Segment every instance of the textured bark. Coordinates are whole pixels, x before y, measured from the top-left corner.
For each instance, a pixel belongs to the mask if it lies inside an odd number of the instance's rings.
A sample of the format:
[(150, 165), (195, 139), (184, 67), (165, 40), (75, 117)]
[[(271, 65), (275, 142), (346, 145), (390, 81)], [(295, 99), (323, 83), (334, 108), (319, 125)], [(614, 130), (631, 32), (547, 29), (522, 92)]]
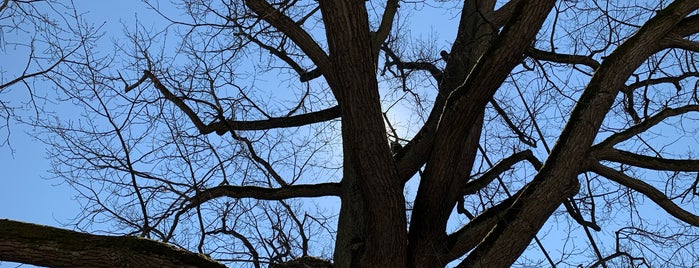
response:
[[(488, 13), (482, 10), (492, 10), (492, 7), (483, 7), (469, 1), (464, 7), (462, 22), (469, 26), (461, 25), (459, 35), (465, 39), (456, 41), (450, 57), (465, 57), (464, 61), (475, 64), (458, 83), (452, 82), (455, 88), (451, 89), (441, 115), (432, 151), (429, 156), (418, 192), (411, 220), (410, 241), (411, 264), (416, 267), (443, 266), (448, 260), (446, 226), (450, 214), (460, 196), (459, 187), (469, 177), (481, 131), (483, 110), (512, 69), (518, 65), (525, 50), (531, 43), (555, 1), (523, 1), (515, 10), (515, 15), (496, 40), (492, 40), (492, 25), (483, 19), (473, 19)], [(455, 72), (448, 67), (444, 77), (449, 80), (449, 72)], [(484, 53), (480, 57), (472, 52)], [(454, 51), (465, 53), (460, 55)]]
[(139, 237), (102, 236), (83, 233), (52, 227), (7, 220), (0, 220), (0, 260), (4, 260), (42, 266), (57, 267), (226, 267), (210, 259), (205, 256), (189, 252), (170, 245)]
[[(344, 257), (340, 262), (336, 261), (337, 267), (348, 267), (357, 263), (362, 267), (405, 267), (407, 245), (405, 203), (402, 188), (385, 133), (376, 78), (376, 61), (373, 35), (370, 31), (367, 12), (363, 1), (319, 1), (325, 27), (329, 49), (329, 55), (332, 66), (332, 75), (328, 82), (333, 91), (341, 109), (343, 143), (348, 145), (344, 146), (345, 170), (353, 175), (343, 177), (343, 202), (356, 202), (355, 198), (359, 198), (364, 205), (362, 209), (353, 203), (349, 206), (362, 211), (342, 209), (341, 213), (350, 213), (350, 215), (361, 215), (362, 219), (354, 219), (347, 221), (346, 215), (341, 215), (338, 229), (358, 227), (355, 225), (346, 225), (358, 222), (359, 226), (365, 226), (366, 235), (362, 237), (363, 241), (350, 241), (350, 248), (336, 248), (336, 256), (351, 256), (351, 261)], [(351, 247), (362, 248), (361, 254), (352, 255)], [(342, 242), (346, 246), (347, 238), (343, 237)]]
[(568, 122), (542, 169), (528, 186), (523, 191), (486, 238), (460, 265), (464, 267), (509, 267), (522, 253), (538, 231), (555, 210), (565, 199), (578, 191), (577, 175), (581, 172), (587, 158), (587, 154), (598, 131), (619, 90), (630, 75), (647, 57), (657, 51), (660, 42), (667, 33), (690, 12), (699, 7), (699, 3), (692, 1), (676, 1), (643, 26), (640, 31), (615, 50), (599, 68), (580, 98), (571, 115), (572, 120)]

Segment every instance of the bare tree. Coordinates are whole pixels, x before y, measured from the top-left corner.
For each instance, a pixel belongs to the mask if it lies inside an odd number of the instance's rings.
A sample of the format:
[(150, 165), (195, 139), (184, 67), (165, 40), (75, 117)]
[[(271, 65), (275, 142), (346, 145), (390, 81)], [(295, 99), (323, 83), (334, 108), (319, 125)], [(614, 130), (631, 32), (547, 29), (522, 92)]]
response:
[[(41, 137), (53, 147), (54, 173), (74, 186), (85, 206), (77, 226), (86, 231), (96, 222), (112, 224), (105, 241), (121, 241), (123, 235), (146, 237), (118, 248), (120, 252), (143, 252), (142, 248), (165, 247), (153, 239), (201, 254), (191, 257), (202, 263), (288, 267), (300, 263), (322, 267), (418, 267), (603, 266), (689, 266), (696, 260), (699, 217), (693, 209), (698, 192), (699, 164), (695, 154), (699, 129), (698, 73), (695, 57), (699, 51), (699, 2), (692, 0), (633, 2), (527, 0), (431, 1), (244, 1), (183, 1), (176, 12), (151, 1), (144, 3), (168, 23), (158, 30), (138, 25), (112, 54), (101, 54), (98, 47), (82, 46), (80, 63), (60, 68), (60, 78), (51, 78), (61, 94), (83, 109), (81, 120), (51, 119), (36, 123), (49, 132)], [(65, 265), (55, 257), (66, 252), (41, 249), (62, 243), (83, 245), (91, 240), (46, 241), (43, 247), (18, 247), (36, 239), (20, 240), (0, 227), (0, 259), (47, 265)], [(435, 32), (451, 28), (453, 36), (446, 45), (409, 34), (414, 21), (423, 21), (425, 10), (447, 17)], [(149, 250), (138, 258), (190, 265), (177, 257), (181, 250)], [(95, 265), (106, 251), (87, 252), (91, 247), (74, 247), (75, 264)], [(108, 256), (111, 265), (127, 264), (127, 258)]]
[[(11, 125), (18, 122), (25, 121), (38, 120), (44, 112), (46, 96), (51, 94), (50, 90), (42, 90), (38, 88), (51, 85), (42, 83), (48, 78), (59, 76), (58, 67), (70, 63), (79, 63), (81, 56), (75, 54), (82, 46), (97, 39), (97, 31), (90, 29), (81, 29), (75, 25), (80, 21), (72, 5), (58, 1), (42, 0), (5, 0), (0, 3), (0, 51), (3, 55), (0, 75), (0, 146), (7, 147), (13, 151), (10, 141)], [(20, 102), (18, 98), (6, 97), (11, 94), (24, 96)], [(32, 112), (30, 118), (25, 117), (27, 109)]]

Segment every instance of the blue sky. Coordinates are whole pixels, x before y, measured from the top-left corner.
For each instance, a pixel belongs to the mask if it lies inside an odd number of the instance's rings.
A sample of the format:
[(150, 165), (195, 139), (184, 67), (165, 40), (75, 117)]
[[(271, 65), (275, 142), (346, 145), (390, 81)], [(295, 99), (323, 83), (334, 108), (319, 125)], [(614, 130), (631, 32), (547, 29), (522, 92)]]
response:
[[(33, 129), (24, 125), (11, 124), (10, 146), (0, 147), (0, 205), (0, 218), (4, 218), (61, 227), (66, 227), (80, 211), (80, 205), (72, 198), (75, 194), (74, 190), (60, 181), (51, 179), (49, 162), (45, 157), (46, 147), (40, 142), (32, 138), (28, 133), (34, 133)], [(112, 38), (122, 38), (124, 23), (128, 27), (133, 25), (133, 18), (137, 13), (140, 22), (148, 26), (148, 19), (157, 19), (157, 15), (152, 11), (145, 9), (145, 5), (140, 1), (74, 0), (75, 5), (86, 20), (99, 25), (104, 22), (103, 30), (108, 33), (103, 38), (101, 44), (105, 50), (112, 47)], [(11, 47), (5, 47), (5, 51), (0, 51), (0, 64), (5, 78), (18, 70), (12, 68), (23, 67), (5, 63), (23, 62), (26, 58), (26, 51), (16, 50)], [(19, 105), (27, 101), (28, 96), (22, 87), (13, 87), (0, 95), (3, 100)], [(433, 29), (435, 22), (419, 24), (419, 20), (410, 20), (410, 27), (413, 35), (428, 36)], [(450, 32), (440, 28), (441, 36), (433, 37), (437, 40), (436, 49), (448, 49), (448, 40), (453, 36), (447, 36)], [(455, 18), (451, 11), (438, 11), (429, 16), (433, 18)], [(555, 251), (559, 245), (552, 245), (548, 250)], [(4, 39), (20, 38), (5, 34)], [(426, 5), (422, 12), (431, 12)], [(28, 42), (28, 40), (11, 40), (18, 42)], [(538, 250), (532, 250), (532, 256), (538, 253)], [(558, 229), (551, 232), (554, 237)], [(30, 111), (22, 116), (31, 115)], [(70, 108), (64, 107), (64, 113)], [(666, 215), (661, 210), (660, 215)], [(608, 232), (614, 229), (604, 229)], [(555, 239), (556, 243), (561, 243)]]
[[(79, 211), (80, 207), (74, 198), (75, 191), (59, 179), (51, 179), (52, 175), (48, 173), (50, 163), (46, 158), (46, 146), (30, 136), (37, 131), (23, 124), (14, 124), (10, 124), (10, 146), (0, 147), (0, 170), (4, 171), (0, 174), (0, 204), (11, 204), (0, 206), (0, 218), (6, 218), (54, 226), (68, 224)], [(123, 37), (123, 27), (133, 27), (133, 18), (137, 15), (140, 22), (148, 27), (148, 19), (155, 21), (158, 17), (154, 12), (145, 8), (145, 4), (138, 0), (116, 1), (75, 0), (74, 4), (86, 20), (97, 25), (103, 24), (103, 29), (107, 34), (101, 39), (101, 45), (106, 48), (111, 48), (113, 39)], [(23, 87), (10, 87), (8, 92), (1, 94), (3, 100), (14, 105), (21, 105), (27, 102), (29, 96)], [(4, 54), (0, 52), (0, 62), (25, 62), (28, 52), (17, 47), (7, 46)], [(431, 25), (411, 25), (412, 34), (424, 37), (434, 30)], [(20, 72), (23, 65), (2, 64), (3, 75), (10, 78), (13, 73)], [(13, 42), (30, 42), (27, 35), (20, 36), (5, 34), (5, 38)], [(447, 48), (447, 41), (452, 36), (438, 36), (441, 41), (437, 46)], [(441, 10), (439, 16), (453, 18), (453, 14), (445, 14)], [(31, 110), (18, 114), (22, 116), (31, 116)], [(46, 5), (36, 5), (41, 9), (46, 9)]]

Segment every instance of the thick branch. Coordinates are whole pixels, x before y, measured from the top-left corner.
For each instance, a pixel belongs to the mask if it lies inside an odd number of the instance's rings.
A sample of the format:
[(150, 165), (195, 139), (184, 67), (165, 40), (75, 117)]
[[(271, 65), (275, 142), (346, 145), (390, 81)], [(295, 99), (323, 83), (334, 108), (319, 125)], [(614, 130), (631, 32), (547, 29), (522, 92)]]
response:
[[(471, 267), (503, 267), (511, 265), (526, 248), (531, 240), (560, 205), (570, 196), (576, 194), (579, 190), (578, 174), (583, 170), (587, 154), (606, 115), (624, 83), (633, 72), (651, 55), (656, 52), (660, 41), (684, 18), (699, 7), (699, 2), (692, 0), (679, 0), (673, 2), (651, 19), (632, 36), (609, 55), (596, 71), (572, 112), (569, 120), (544, 165), (532, 182), (527, 185), (517, 199), (490, 233), (469, 255), (460, 265)], [(525, 4), (544, 5), (537, 1), (525, 1)]]
[(223, 185), (204, 190), (198, 193), (198, 195), (190, 198), (191, 203), (184, 210), (192, 208), (211, 200), (222, 197), (227, 197), (239, 199), (242, 198), (252, 198), (260, 200), (280, 200), (293, 198), (312, 197), (335, 196), (340, 196), (340, 183), (321, 183), (319, 184), (295, 185), (286, 186), (279, 188), (271, 188), (252, 186), (237, 186)]
[(600, 66), (600, 63), (588, 56), (569, 54), (565, 54), (546, 51), (541, 50), (533, 47), (531, 47), (526, 51), (526, 55), (534, 59), (567, 64), (579, 64), (587, 66), (594, 70)]
[(691, 41), (683, 37), (685, 37), (699, 32), (699, 15), (693, 15), (681, 21), (677, 26), (665, 39), (661, 41), (661, 48), (678, 48), (687, 50), (692, 51), (699, 51), (699, 42)]
[(0, 260), (52, 267), (226, 267), (204, 256), (197, 254), (159, 242), (139, 237), (121, 236), (107, 236), (82, 233), (53, 227), (2, 219), (0, 223)]
[(216, 121), (206, 126), (207, 131), (202, 131), (203, 134), (207, 134), (214, 131), (218, 134), (221, 135), (232, 129), (235, 130), (259, 130), (279, 128), (295, 127), (332, 120), (340, 117), (340, 112), (339, 105), (322, 110), (308, 113), (285, 117), (274, 117), (264, 120), (244, 121), (228, 120), (225, 122)]
[(340, 117), (340, 108), (336, 106), (322, 110), (303, 114), (285, 117), (273, 117), (263, 120), (244, 121), (228, 120), (224, 122), (218, 121), (207, 124), (203, 123), (196, 113), (179, 97), (175, 95), (161, 83), (159, 79), (152, 73), (146, 70), (141, 78), (135, 84), (126, 87), (127, 92), (140, 85), (148, 78), (154, 85), (154, 87), (160, 91), (164, 98), (172, 102), (187, 115), (198, 130), (203, 134), (208, 134), (215, 132), (221, 136), (231, 130), (260, 130), (278, 128), (296, 127), (331, 120)]
[(324, 51), (309, 34), (297, 25), (293, 20), (276, 9), (267, 2), (263, 0), (247, 0), (245, 2), (248, 7), (256, 13), (259, 17), (267, 22), (280, 31), (289, 36), (300, 49), (322, 70), (329, 70), (331, 67), (330, 61), (327, 55)]
[(502, 217), (509, 206), (511, 206), (517, 195), (516, 195), (488, 209), (479, 215), (467, 224), (455, 232), (449, 235), (447, 239), (448, 247), (447, 261), (452, 261), (460, 257), (468, 252), (481, 242), (483, 238), (487, 235)]
[(590, 171), (594, 172), (611, 180), (636, 191), (646, 196), (671, 215), (691, 225), (699, 227), (699, 216), (698, 216), (683, 209), (674, 203), (663, 193), (644, 181), (633, 178), (623, 173), (608, 167), (602, 165), (597, 162), (590, 167)]
[(510, 18), (514, 12), (517, 5), (522, 0), (510, 0), (504, 5), (502, 7), (495, 11), (493, 17), (490, 22), (491, 23), (498, 28), (504, 25)]
[(658, 157), (654, 157), (637, 154), (612, 148), (601, 149), (595, 150), (593, 154), (596, 159), (611, 161), (654, 170), (681, 171), (692, 172), (699, 171), (699, 160), (691, 160), (669, 159)]

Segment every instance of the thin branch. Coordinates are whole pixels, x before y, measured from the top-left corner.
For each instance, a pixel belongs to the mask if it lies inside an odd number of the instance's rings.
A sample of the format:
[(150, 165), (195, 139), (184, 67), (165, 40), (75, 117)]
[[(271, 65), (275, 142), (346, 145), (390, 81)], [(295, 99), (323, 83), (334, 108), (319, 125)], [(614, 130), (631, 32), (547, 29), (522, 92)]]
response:
[(512, 121), (509, 116), (507, 112), (501, 107), (499, 105), (494, 99), (490, 99), (490, 103), (496, 111), (505, 122), (508, 127), (515, 133), (520, 141), (525, 144), (532, 147), (536, 147), (536, 141), (520, 130)]
[(694, 111), (695, 112), (699, 112), (699, 105), (689, 105), (676, 108), (666, 108), (656, 114), (637, 124), (625, 130), (610, 136), (603, 141), (593, 147), (593, 150), (597, 150), (601, 147), (606, 147), (610, 148), (617, 144), (645, 131), (656, 125), (665, 119), (671, 117)]
[(691, 225), (699, 227), (699, 216), (691, 213), (683, 209), (670, 200), (666, 195), (649, 184), (641, 180), (629, 176), (621, 172), (600, 164), (598, 163), (593, 163), (589, 168), (589, 170), (640, 193), (646, 196), (671, 215), (680, 220)]
[(242, 121), (230, 120), (213, 122), (209, 124), (203, 123), (196, 113), (183, 101), (183, 98), (178, 97), (165, 87), (154, 74), (146, 70), (143, 75), (135, 84), (124, 86), (127, 92), (139, 86), (148, 79), (154, 84), (154, 87), (160, 91), (164, 98), (172, 102), (186, 114), (201, 134), (209, 134), (215, 132), (220, 136), (231, 130), (260, 130), (278, 128), (296, 127), (321, 122), (323, 122), (338, 118), (340, 114), (339, 106), (335, 106), (322, 110), (293, 116), (283, 117), (273, 117), (263, 120)]
[(462, 189), (461, 194), (466, 195), (473, 194), (490, 183), (502, 173), (511, 168), (515, 164), (522, 161), (526, 160), (530, 162), (537, 170), (541, 167), (541, 163), (533, 154), (531, 150), (526, 150), (514, 154), (500, 161), (493, 166), (480, 177), (465, 184)]

